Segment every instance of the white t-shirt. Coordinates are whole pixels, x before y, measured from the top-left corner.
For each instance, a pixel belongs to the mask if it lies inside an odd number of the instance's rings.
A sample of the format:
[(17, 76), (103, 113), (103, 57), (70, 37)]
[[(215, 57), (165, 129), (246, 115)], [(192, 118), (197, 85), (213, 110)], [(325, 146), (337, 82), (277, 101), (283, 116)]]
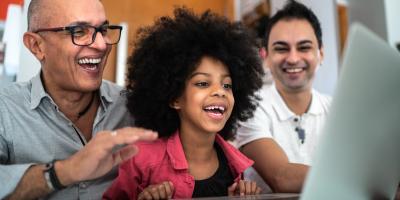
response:
[[(322, 128), (327, 116), (329, 106), (331, 101), (330, 97), (321, 94), (315, 90), (312, 90), (312, 100), (308, 112), (300, 116), (298, 116), (289, 109), (277, 90), (274, 84), (262, 88), (259, 92), (259, 96), (262, 98), (254, 114), (254, 117), (245, 122), (240, 123), (240, 126), (237, 132), (236, 141), (238, 148), (252, 141), (263, 138), (272, 138), (277, 142), (287, 155), (290, 162), (311, 165), (312, 160), (311, 159), (319, 140)], [(304, 140), (302, 141), (296, 128), (304, 130)], [(251, 172), (248, 178), (252, 177)]]

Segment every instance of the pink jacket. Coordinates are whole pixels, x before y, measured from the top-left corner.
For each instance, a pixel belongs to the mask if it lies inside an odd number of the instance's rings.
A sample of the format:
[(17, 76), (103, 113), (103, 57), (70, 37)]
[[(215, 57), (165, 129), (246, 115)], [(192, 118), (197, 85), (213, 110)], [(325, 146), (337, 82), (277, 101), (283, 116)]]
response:
[[(146, 187), (153, 184), (158, 184), (164, 181), (172, 181), (175, 190), (172, 198), (191, 198), (193, 193), (195, 180), (193, 176), (189, 174), (188, 166), (178, 132), (168, 138), (159, 139), (154, 142), (143, 142), (137, 143), (140, 151), (136, 156), (120, 165), (119, 170), (119, 175), (108, 190), (103, 194), (103, 199), (137, 199), (138, 194)], [(243, 171), (252, 165), (253, 161), (247, 158), (234, 147), (217, 134), (216, 141), (222, 148), (228, 161), (228, 164), (235, 178), (235, 182), (241, 179)]]

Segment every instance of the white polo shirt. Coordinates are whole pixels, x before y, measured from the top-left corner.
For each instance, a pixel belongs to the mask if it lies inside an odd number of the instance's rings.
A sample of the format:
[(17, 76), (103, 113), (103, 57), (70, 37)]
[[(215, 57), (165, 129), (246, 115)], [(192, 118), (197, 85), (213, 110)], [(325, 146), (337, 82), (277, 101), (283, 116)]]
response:
[[(240, 147), (252, 141), (263, 138), (272, 138), (277, 142), (287, 155), (290, 162), (311, 165), (312, 160), (312, 156), (317, 145), (321, 134), (321, 130), (326, 119), (331, 99), (329, 96), (323, 95), (312, 89), (312, 100), (308, 112), (300, 116), (297, 115), (290, 110), (278, 92), (275, 84), (265, 86), (259, 91), (259, 95), (262, 99), (254, 114), (254, 117), (245, 122), (240, 123), (240, 126), (237, 132), (235, 144)], [(249, 180), (255, 180), (262, 189), (262, 194), (272, 191), (262, 180), (262, 179), (252, 167), (245, 171), (245, 178)], [(304, 129), (304, 140), (302, 141), (296, 128)]]
[[(237, 143), (239, 147), (252, 141), (262, 138), (273, 138), (281, 147), (285, 152), (288, 157), (290, 162), (295, 163), (299, 163), (309, 165), (311, 164), (311, 158), (319, 139), (323, 125), (326, 119), (331, 98), (321, 94), (315, 90), (312, 90), (312, 99), (310, 107), (307, 113), (299, 116), (294, 113), (289, 109), (273, 84), (273, 85), (266, 86), (260, 90), (259, 95), (262, 99), (259, 103), (259, 105), (254, 114), (254, 117), (243, 123), (241, 123), (237, 133)], [(297, 128), (304, 129), (304, 140), (302, 142), (296, 129)]]

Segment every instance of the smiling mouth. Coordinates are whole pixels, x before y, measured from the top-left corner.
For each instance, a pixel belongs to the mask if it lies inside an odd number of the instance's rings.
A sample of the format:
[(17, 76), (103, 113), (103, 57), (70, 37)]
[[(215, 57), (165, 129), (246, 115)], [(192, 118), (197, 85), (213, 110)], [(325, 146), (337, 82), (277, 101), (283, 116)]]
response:
[(209, 105), (211, 106), (207, 106), (204, 108), (203, 109), (211, 118), (219, 120), (224, 118), (224, 114), (227, 110), (225, 106), (215, 105)]
[(282, 70), (286, 73), (292, 74), (299, 73), (305, 70), (305, 68), (287, 68)]
[(202, 110), (206, 110), (204, 111), (209, 112), (217, 114), (223, 114), (226, 110), (227, 109), (223, 106), (208, 106), (206, 107)]
[(84, 69), (88, 71), (96, 71), (100, 68), (99, 67), (100, 62), (101, 64), (102, 58), (80, 58), (82, 59), (78, 59), (78, 64)]

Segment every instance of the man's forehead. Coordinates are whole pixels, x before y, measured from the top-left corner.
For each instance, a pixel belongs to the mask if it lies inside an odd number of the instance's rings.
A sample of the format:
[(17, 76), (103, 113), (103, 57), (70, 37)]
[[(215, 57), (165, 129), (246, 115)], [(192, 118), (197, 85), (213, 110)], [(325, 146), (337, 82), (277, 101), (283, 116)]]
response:
[(272, 28), (269, 37), (270, 44), (277, 40), (288, 41), (296, 41), (296, 43), (300, 42), (309, 41), (313, 43), (317, 41), (317, 39), (313, 29), (311, 25), (307, 20), (303, 19), (291, 19), (289, 20), (281, 20), (276, 23)]
[(51, 8), (49, 12), (51, 12), (51, 23), (56, 26), (62, 26), (75, 24), (80, 23), (85, 23), (93, 25), (98, 25), (103, 24), (106, 20), (105, 12), (103, 6), (99, 0), (48, 0)]

